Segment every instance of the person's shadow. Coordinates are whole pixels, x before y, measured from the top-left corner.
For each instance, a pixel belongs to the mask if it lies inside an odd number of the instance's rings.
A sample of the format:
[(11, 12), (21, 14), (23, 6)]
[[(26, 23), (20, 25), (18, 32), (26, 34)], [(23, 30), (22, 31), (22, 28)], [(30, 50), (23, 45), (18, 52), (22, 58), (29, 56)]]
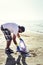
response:
[[(21, 55), (23, 56), (19, 55), (16, 61), (15, 59), (11, 54), (7, 54), (8, 57), (7, 57), (5, 65), (22, 65), (23, 63), (23, 65), (27, 65), (25, 60), (25, 56)], [(20, 63), (20, 59), (22, 62), (22, 64)], [(21, 59), (22, 58), (22, 61)]]
[(22, 55), (22, 63), (23, 65), (27, 65), (26, 61), (25, 60), (26, 58), (24, 54), (20, 54)]

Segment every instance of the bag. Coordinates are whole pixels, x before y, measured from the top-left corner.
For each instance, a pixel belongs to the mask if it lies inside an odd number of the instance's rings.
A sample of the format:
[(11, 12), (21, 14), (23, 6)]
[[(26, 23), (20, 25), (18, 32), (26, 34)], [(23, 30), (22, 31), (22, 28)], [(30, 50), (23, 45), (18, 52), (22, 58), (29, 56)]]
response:
[(19, 44), (20, 50), (21, 51), (26, 52), (26, 46), (23, 40), (24, 39), (20, 40)]

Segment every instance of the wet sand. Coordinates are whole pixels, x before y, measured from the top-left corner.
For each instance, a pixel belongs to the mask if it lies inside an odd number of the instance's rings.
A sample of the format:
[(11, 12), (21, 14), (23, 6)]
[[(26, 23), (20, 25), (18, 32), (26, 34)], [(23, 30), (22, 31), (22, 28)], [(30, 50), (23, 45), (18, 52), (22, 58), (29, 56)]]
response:
[[(26, 45), (27, 49), (27, 51), (29, 51), (31, 55), (31, 57), (26, 57), (18, 53), (16, 54), (14, 53), (10, 55), (5, 54), (6, 40), (5, 42), (4, 36), (0, 35), (2, 39), (0, 41), (1, 41), (0, 44), (0, 65), (43, 65), (43, 34), (29, 33), (27, 34), (21, 34), (21, 36), (23, 39)], [(13, 43), (13, 40), (11, 46), (11, 47), (14, 51), (15, 53), (16, 47)], [(2, 42), (2, 40), (3, 40), (3, 41)], [(3, 43), (3, 44), (2, 45), (2, 43)]]

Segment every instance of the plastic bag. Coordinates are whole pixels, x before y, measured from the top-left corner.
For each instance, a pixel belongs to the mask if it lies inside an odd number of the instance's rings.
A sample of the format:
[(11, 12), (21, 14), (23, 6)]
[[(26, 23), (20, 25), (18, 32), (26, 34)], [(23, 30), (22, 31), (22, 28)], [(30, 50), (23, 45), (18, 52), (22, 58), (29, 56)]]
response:
[(26, 46), (23, 40), (24, 39), (20, 40), (19, 45), (21, 51), (26, 52)]

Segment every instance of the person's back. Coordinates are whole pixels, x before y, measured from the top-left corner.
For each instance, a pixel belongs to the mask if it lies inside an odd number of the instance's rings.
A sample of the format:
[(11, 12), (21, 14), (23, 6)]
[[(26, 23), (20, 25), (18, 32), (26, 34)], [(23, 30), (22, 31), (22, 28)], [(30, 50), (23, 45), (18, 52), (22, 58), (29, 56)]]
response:
[(8, 29), (10, 32), (15, 34), (16, 36), (18, 32), (18, 25), (15, 23), (5, 23), (7, 24), (3, 24), (3, 28), (6, 29)]

